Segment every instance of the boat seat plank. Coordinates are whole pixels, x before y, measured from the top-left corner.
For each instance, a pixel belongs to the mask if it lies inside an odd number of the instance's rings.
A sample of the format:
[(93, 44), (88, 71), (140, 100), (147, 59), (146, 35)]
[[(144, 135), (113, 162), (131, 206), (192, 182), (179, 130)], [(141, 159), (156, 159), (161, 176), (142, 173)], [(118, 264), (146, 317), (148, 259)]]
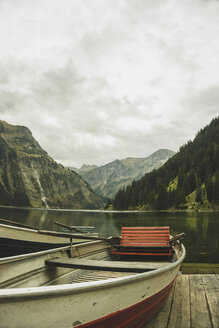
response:
[(127, 250), (135, 248), (135, 249), (142, 250), (140, 249), (145, 250), (146, 248), (148, 249), (152, 249), (156, 250), (158, 248), (168, 249), (172, 247), (170, 246), (166, 246), (168, 245), (162, 246), (158, 246), (160, 245), (154, 246), (153, 244), (149, 244), (148, 246), (131, 245), (125, 245), (127, 246), (119, 245), (112, 245), (113, 247), (117, 247), (118, 249), (122, 249)]
[(167, 261), (165, 262), (149, 262), (145, 263), (141, 262), (135, 262), (113, 261), (104, 261), (90, 260), (71, 258), (56, 258), (54, 259), (48, 260), (44, 263), (49, 266), (61, 267), (74, 268), (82, 269), (97, 270), (109, 271), (126, 272), (143, 272), (156, 269), (167, 266), (171, 263)]
[(121, 238), (120, 245), (114, 245), (111, 249), (111, 254), (126, 255), (131, 255), (162, 256), (172, 256), (172, 248), (170, 244), (170, 236), (169, 227), (123, 227), (121, 233)]

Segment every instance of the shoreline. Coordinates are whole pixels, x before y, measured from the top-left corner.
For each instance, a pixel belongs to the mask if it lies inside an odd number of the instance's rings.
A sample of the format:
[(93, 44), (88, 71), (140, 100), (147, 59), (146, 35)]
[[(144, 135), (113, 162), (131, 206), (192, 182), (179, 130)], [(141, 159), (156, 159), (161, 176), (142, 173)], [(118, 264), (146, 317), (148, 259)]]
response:
[(143, 210), (139, 209), (127, 210), (101, 209), (83, 209), (63, 208), (49, 208), (45, 207), (41, 208), (35, 207), (24, 207), (14, 206), (8, 205), (10, 206), (4, 205), (0, 205), (0, 208), (10, 208), (19, 209), (32, 210), (53, 211), (65, 211), (86, 212), (93, 212), (114, 213), (215, 213), (219, 212), (219, 209), (193, 209), (185, 210), (179, 209), (159, 210)]

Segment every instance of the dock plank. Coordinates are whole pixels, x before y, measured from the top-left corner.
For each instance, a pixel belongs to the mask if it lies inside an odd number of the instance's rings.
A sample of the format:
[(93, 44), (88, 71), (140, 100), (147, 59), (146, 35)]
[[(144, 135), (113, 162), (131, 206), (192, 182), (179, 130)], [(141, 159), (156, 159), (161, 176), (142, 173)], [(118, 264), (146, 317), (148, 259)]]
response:
[(210, 328), (219, 328), (219, 308), (218, 304), (219, 300), (219, 273), (215, 274), (200, 274), (180, 275), (177, 277), (175, 285), (162, 309), (151, 321), (142, 327), (144, 328)]
[(174, 295), (170, 316), (169, 321), (167, 327), (170, 328), (189, 328), (190, 326), (190, 306), (189, 285), (189, 280), (188, 275), (179, 275), (177, 278), (175, 285)]
[(201, 275), (190, 275), (189, 278), (190, 291), (191, 313), (191, 327), (207, 328), (213, 328), (211, 319), (207, 304), (205, 290), (204, 291), (204, 286)]
[(202, 275), (202, 279), (204, 288), (205, 289), (206, 297), (209, 306), (211, 318), (212, 319), (213, 327), (215, 328), (219, 327), (219, 310), (218, 312), (219, 306), (219, 281), (216, 275)]

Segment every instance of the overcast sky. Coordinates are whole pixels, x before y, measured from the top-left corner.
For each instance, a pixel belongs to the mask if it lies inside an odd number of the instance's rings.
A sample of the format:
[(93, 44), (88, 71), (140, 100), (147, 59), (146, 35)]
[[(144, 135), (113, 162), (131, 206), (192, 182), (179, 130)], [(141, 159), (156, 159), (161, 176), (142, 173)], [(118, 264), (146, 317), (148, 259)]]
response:
[(0, 0), (0, 119), (12, 124), (27, 126), (45, 151), (62, 165), (80, 167), (83, 163), (102, 165), (118, 158), (135, 157), (146, 157), (158, 149), (165, 148), (177, 151), (182, 144), (193, 138), (200, 129), (210, 123), (211, 119), (219, 115), (219, 1), (212, 0), (38, 0)]

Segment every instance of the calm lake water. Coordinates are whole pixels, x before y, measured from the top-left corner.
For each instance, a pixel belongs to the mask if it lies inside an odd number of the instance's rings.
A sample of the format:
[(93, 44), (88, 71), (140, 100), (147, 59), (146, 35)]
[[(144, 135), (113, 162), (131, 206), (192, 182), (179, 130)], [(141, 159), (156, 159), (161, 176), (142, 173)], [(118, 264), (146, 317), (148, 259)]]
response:
[(15, 208), (8, 208), (0, 207), (0, 218), (11, 220), (30, 225), (42, 229), (61, 231), (61, 228), (55, 225), (54, 221), (61, 222), (70, 225), (90, 225), (95, 226), (95, 231), (99, 232), (100, 236), (120, 236), (121, 226), (170, 226), (171, 234), (186, 232), (186, 237), (183, 244), (186, 246), (187, 254), (185, 262), (219, 263), (219, 213), (159, 213), (137, 212), (112, 212), (90, 211), (60, 210), (27, 209)]

